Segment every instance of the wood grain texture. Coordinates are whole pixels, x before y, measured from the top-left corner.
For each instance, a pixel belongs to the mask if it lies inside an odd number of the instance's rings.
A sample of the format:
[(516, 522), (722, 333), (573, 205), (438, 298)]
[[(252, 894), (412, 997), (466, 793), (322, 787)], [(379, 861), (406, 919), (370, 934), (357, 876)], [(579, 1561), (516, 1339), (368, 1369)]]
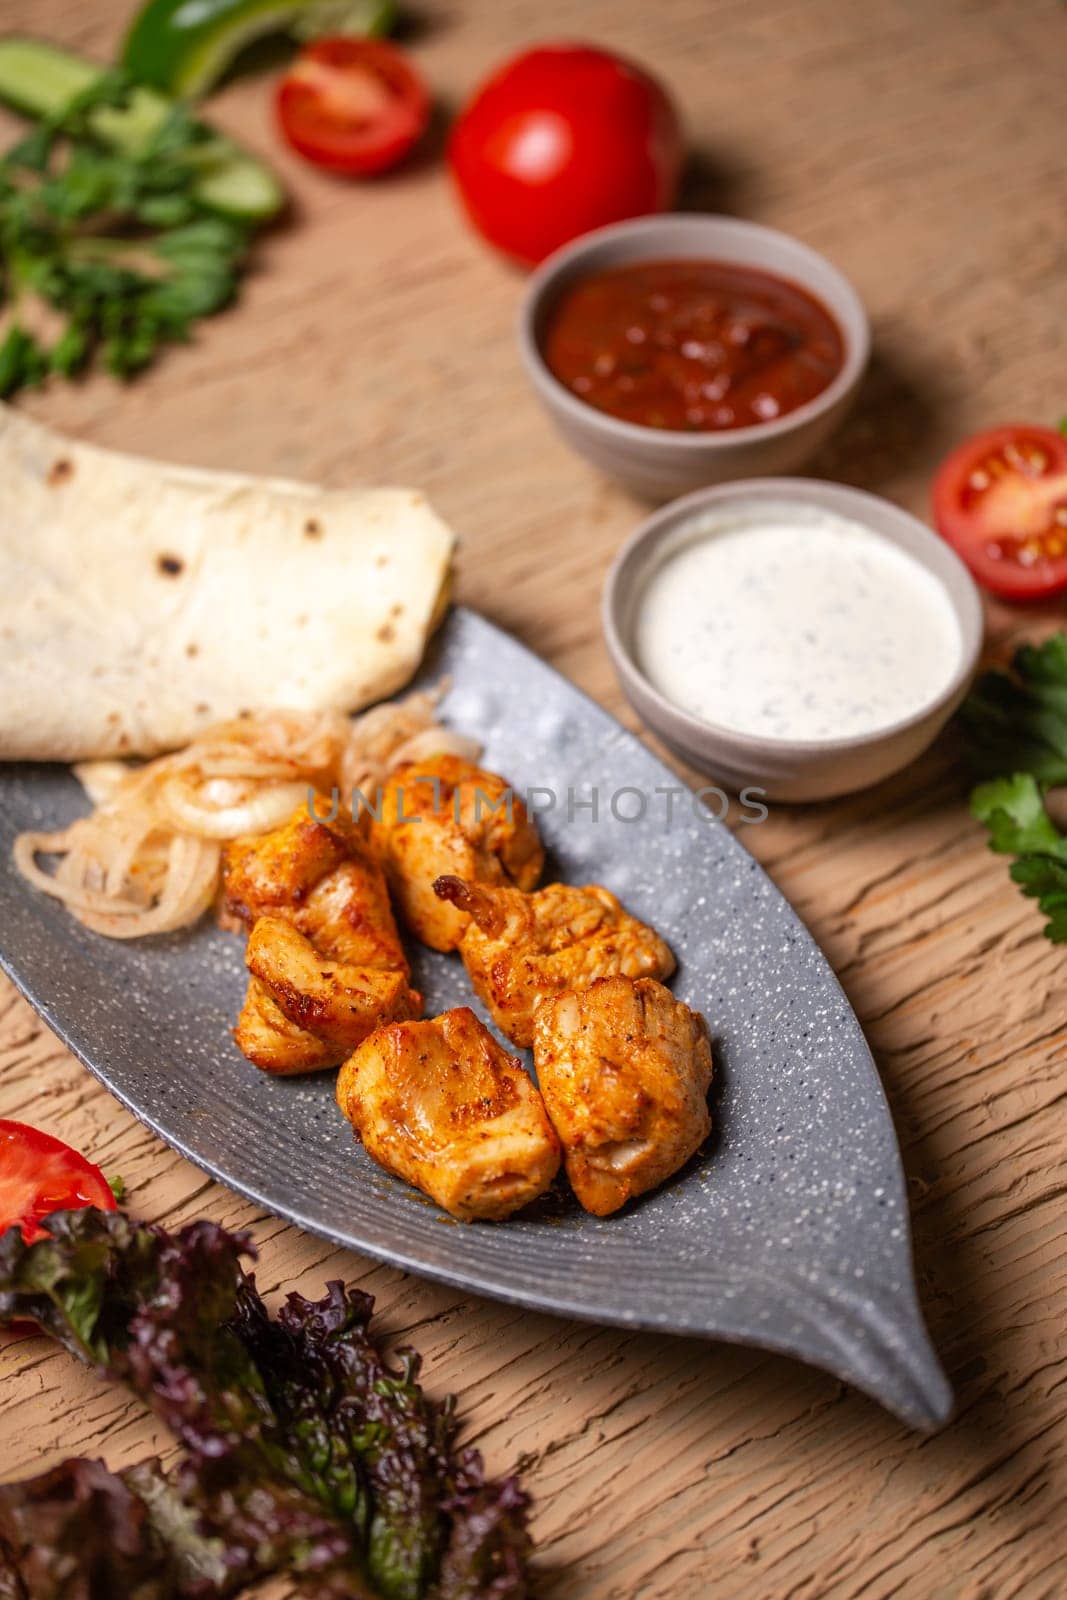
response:
[[(252, 1230), (262, 1249), (261, 1279), (273, 1292), (340, 1274), (374, 1292), (388, 1336), (418, 1344), (435, 1391), (453, 1390), (494, 1470), (520, 1460), (535, 1498), (541, 1593), (550, 1600), (890, 1600), (1034, 1600), (1063, 1593), (1067, 1451), (1067, 965), (968, 818), (959, 753), (951, 733), (911, 772), (848, 802), (776, 812), (743, 838), (794, 902), (833, 962), (869, 1034), (895, 1112), (911, 1187), (919, 1273), (932, 1332), (959, 1393), (959, 1417), (936, 1438), (922, 1440), (825, 1376), (759, 1353), (570, 1324), (463, 1297), (333, 1249), (253, 1210), (160, 1145), (84, 1073), (10, 990), (0, 994), (0, 1111), (60, 1132), (128, 1182), (133, 1209), (169, 1223), (205, 1213)], [(859, 409), (815, 471), (875, 489), (924, 515), (930, 472), (944, 451), (973, 427), (1013, 418), (1053, 421), (1063, 413), (1067, 287), (1061, 92), (1067, 20), (1056, 0), (658, 0), (422, 0), (410, 42), (447, 110), (498, 57), (538, 35), (601, 38), (654, 64), (678, 92), (697, 155), (686, 201), (786, 227), (830, 254), (854, 280), (873, 314), (876, 356)], [(97, 442), (193, 462), (322, 478), (410, 482), (424, 489), (463, 536), (460, 596), (517, 633), (628, 722), (601, 642), (596, 602), (605, 567), (640, 509), (567, 452), (542, 419), (520, 373), (512, 328), (522, 284), (462, 227), (435, 150), (392, 182), (350, 189), (318, 177), (277, 151), (263, 82), (240, 81), (216, 99), (216, 118), (277, 161), (297, 200), (293, 224), (264, 241), (243, 303), (129, 389), (101, 380), (32, 397), (32, 411)], [(0, 1471), (15, 1475), (77, 1450), (129, 1463), (154, 1440), (140, 1409), (31, 1337), (0, 1346)], [(120, 37), (125, 0), (0, 0), (0, 27), (33, 30), (104, 56)], [(1063, 617), (990, 607), (993, 654)]]

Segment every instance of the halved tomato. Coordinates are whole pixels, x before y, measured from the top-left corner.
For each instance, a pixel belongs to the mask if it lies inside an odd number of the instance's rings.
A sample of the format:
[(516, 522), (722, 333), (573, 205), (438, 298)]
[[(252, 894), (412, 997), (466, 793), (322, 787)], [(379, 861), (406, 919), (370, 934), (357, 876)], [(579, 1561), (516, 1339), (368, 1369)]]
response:
[(976, 434), (949, 455), (938, 470), (933, 489), (933, 513), (938, 530), (964, 560), (979, 583), (995, 595), (1011, 600), (1039, 600), (1067, 591), (1067, 437), (1041, 426), (1009, 425)]
[(425, 132), (431, 113), (431, 100), (420, 76), (396, 47), (380, 39), (339, 36), (320, 39), (303, 51), (280, 82), (277, 100), (278, 115), (285, 138), (300, 154), (319, 167), (341, 175), (370, 176), (392, 168), (403, 159)]
[(109, 1210), (115, 1209), (116, 1199), (101, 1170), (59, 1139), (23, 1123), (0, 1119), (0, 1235), (10, 1226), (19, 1226), (27, 1245), (47, 1235), (39, 1221), (54, 1211), (92, 1206)]

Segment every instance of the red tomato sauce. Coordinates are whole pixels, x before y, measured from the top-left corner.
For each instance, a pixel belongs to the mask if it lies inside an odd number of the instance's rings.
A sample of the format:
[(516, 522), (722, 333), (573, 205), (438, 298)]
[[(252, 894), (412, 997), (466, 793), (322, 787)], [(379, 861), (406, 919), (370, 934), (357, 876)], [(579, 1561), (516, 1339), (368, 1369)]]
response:
[(550, 370), (575, 396), (619, 419), (644, 426), (683, 431), (714, 431), (758, 425), (786, 415), (823, 392), (842, 369), (845, 353), (843, 335), (826, 306), (796, 284), (759, 270), (715, 260), (642, 261), (589, 275), (566, 289), (550, 314), (542, 350)]

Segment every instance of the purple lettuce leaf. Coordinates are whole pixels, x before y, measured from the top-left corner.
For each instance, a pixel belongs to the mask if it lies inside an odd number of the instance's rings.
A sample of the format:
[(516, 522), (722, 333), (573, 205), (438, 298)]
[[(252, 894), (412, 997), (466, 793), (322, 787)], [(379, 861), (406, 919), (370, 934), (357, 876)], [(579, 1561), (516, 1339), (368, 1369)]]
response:
[[(273, 1319), (240, 1262), (249, 1242), (205, 1221), (173, 1233), (92, 1209), (56, 1214), (48, 1221), (50, 1237), (26, 1247), (16, 1229), (0, 1238), (0, 1325), (27, 1315), (101, 1373), (127, 1382), (172, 1430), (186, 1453), (166, 1478), (153, 1463), (116, 1477), (97, 1463), (74, 1462), (27, 1484), (8, 1486), (0, 1503), (0, 1552), (7, 1549), (11, 1579), (0, 1560), (0, 1600), (52, 1600), (46, 1572), (27, 1580), (30, 1565), (83, 1552), (87, 1574), (100, 1555), (94, 1530), (118, 1522), (127, 1532), (129, 1549), (116, 1539), (113, 1555), (141, 1573), (145, 1599), (216, 1600), (268, 1572), (285, 1570), (320, 1600), (524, 1600), (527, 1576), (526, 1496), (514, 1479), (487, 1484), (477, 1452), (457, 1450), (453, 1408), (430, 1401), (418, 1384), (418, 1359), (411, 1352), (391, 1366), (370, 1337), (371, 1298), (333, 1282), (318, 1303), (294, 1294)], [(125, 1589), (84, 1589), (84, 1594), (142, 1592), (131, 1580)]]

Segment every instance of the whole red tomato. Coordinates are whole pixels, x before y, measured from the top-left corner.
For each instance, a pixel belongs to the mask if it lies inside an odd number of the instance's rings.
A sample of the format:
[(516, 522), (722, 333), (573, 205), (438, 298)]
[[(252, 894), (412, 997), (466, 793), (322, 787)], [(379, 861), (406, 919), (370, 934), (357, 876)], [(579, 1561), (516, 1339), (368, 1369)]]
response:
[(663, 88), (638, 66), (614, 54), (586, 45), (560, 43), (536, 47), (505, 64), (479, 90), (457, 120), (450, 139), (449, 161), (466, 209), (475, 227), (501, 251), (527, 264), (535, 263), (577, 235), (604, 224), (669, 208), (675, 196), (683, 158), (683, 140), (677, 113)]

